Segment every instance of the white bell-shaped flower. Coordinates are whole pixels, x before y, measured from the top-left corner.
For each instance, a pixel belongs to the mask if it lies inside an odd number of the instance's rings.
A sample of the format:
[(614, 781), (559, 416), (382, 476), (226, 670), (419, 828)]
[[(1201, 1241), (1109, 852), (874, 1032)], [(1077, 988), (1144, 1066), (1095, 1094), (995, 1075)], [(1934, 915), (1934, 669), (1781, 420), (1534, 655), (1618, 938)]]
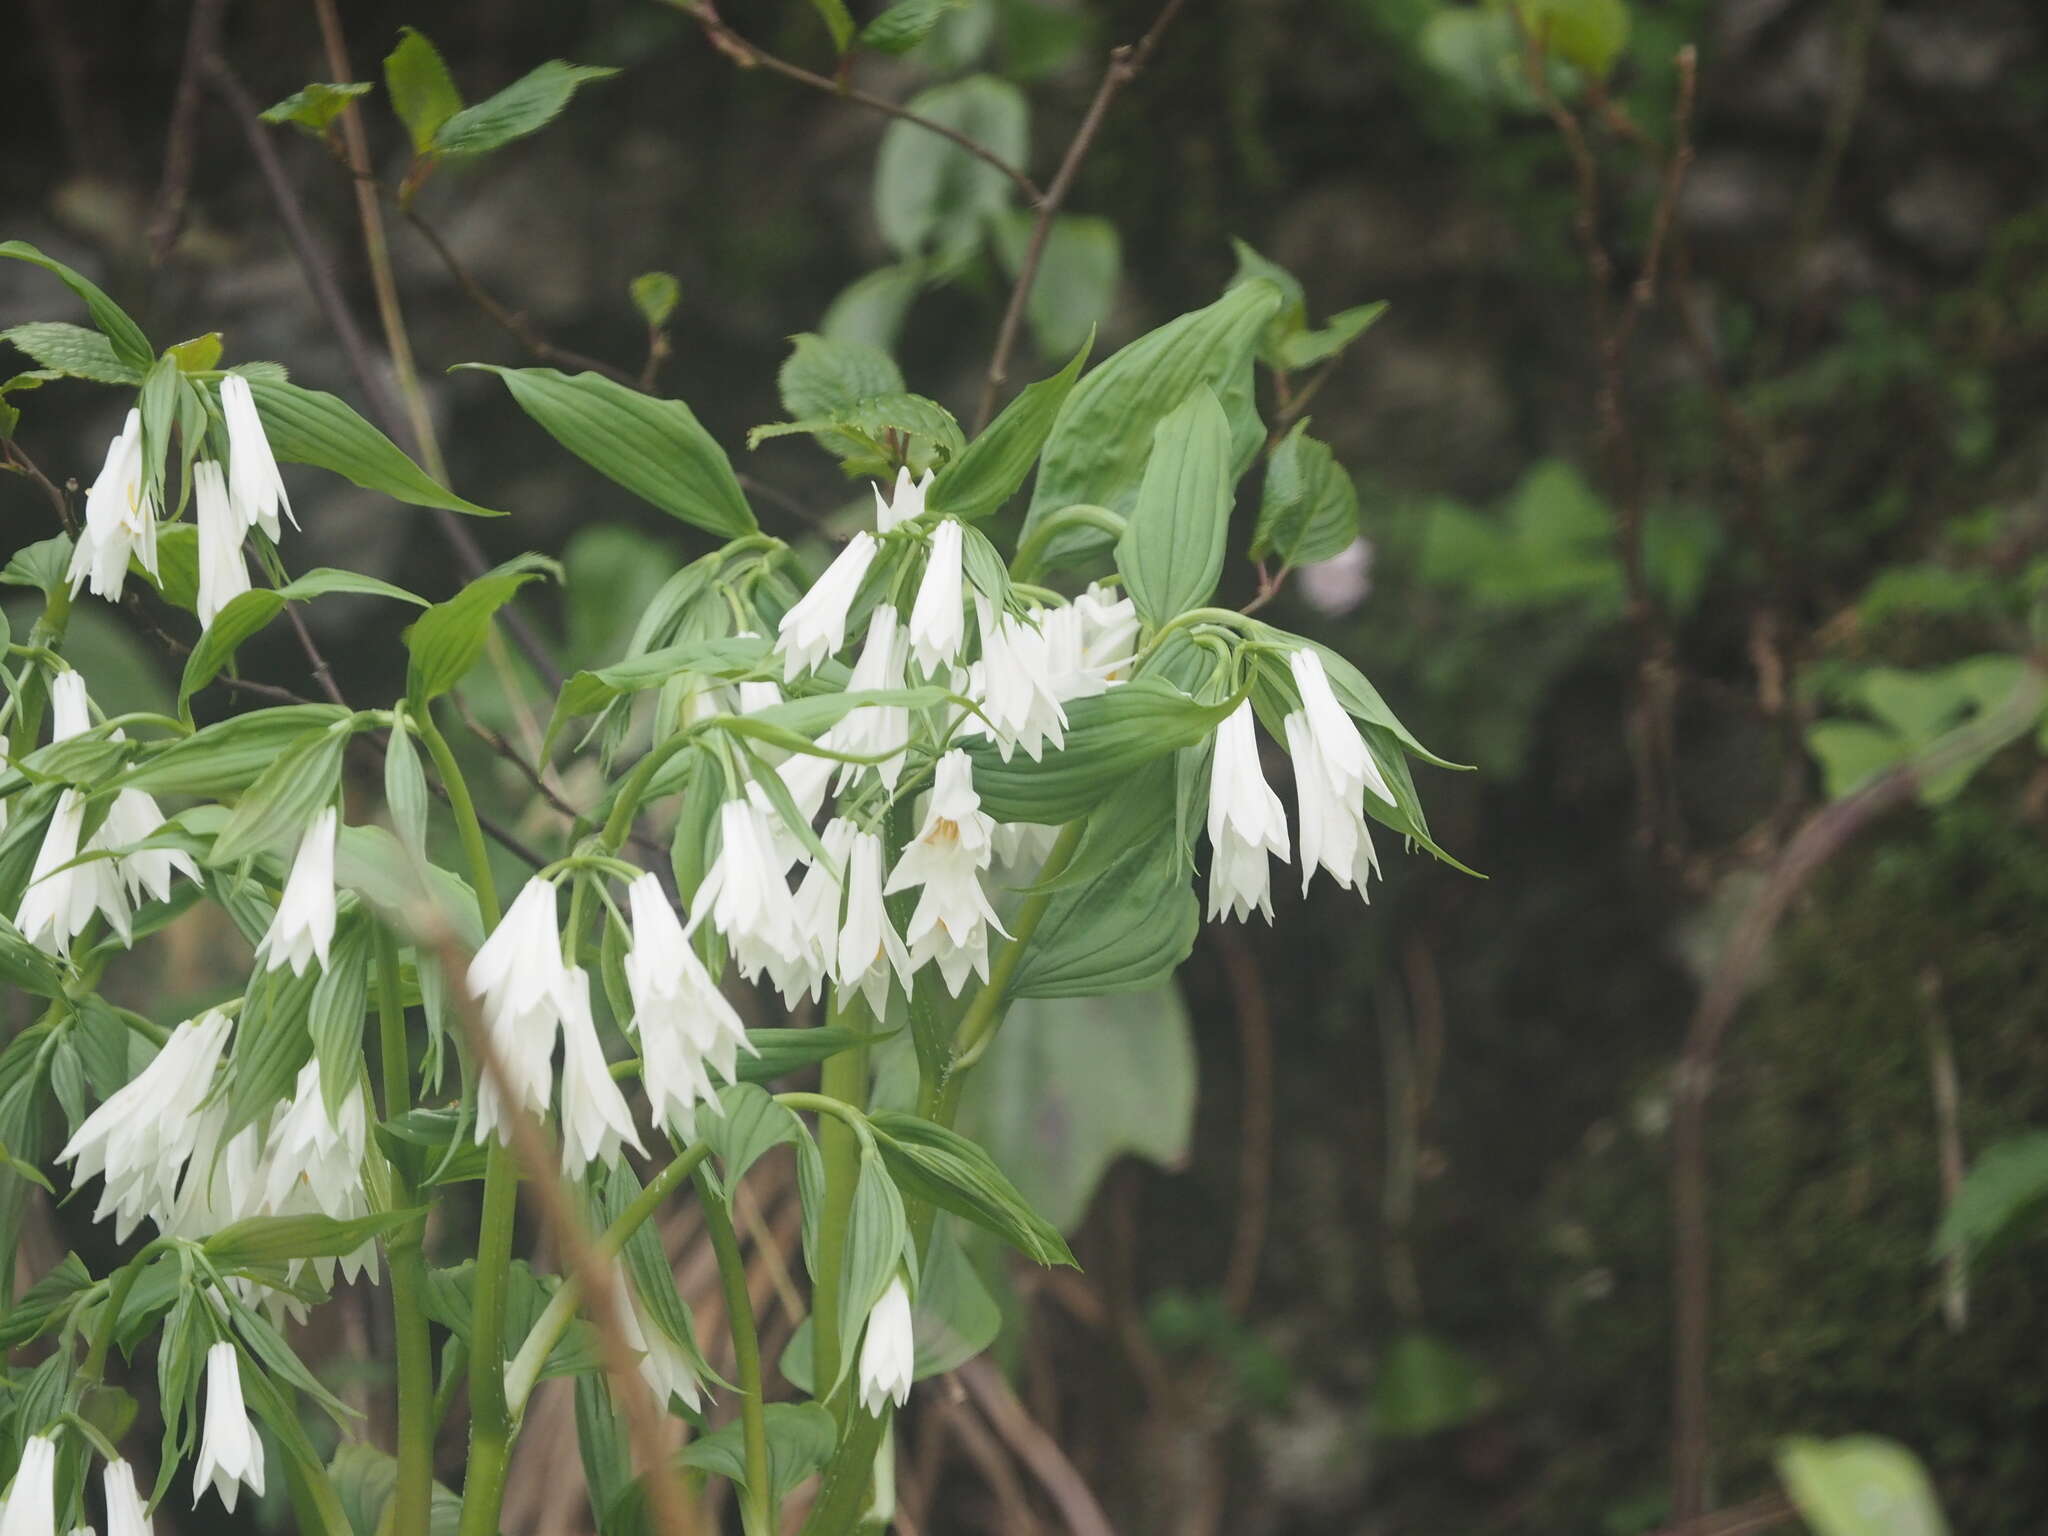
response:
[(529, 880), (475, 956), (467, 974), (469, 990), (482, 1001), (483, 1021), (505, 1080), (501, 1085), (497, 1074), (485, 1072), (479, 1092), (476, 1140), (481, 1142), (494, 1132), (505, 1142), (510, 1141), (510, 1117), (504, 1095), (536, 1115), (544, 1114), (550, 1097), (554, 1047), (569, 985), (561, 951), (554, 886), (537, 876)]
[(53, 744), (80, 736), (91, 728), (89, 695), (82, 673), (74, 669), (68, 669), (51, 676), (48, 686), (52, 740)]
[(915, 1371), (915, 1351), (911, 1305), (907, 1289), (900, 1275), (893, 1278), (869, 1314), (859, 1361), (858, 1384), (861, 1405), (868, 1413), (879, 1416), (891, 1402), (900, 1407), (907, 1399)]
[[(901, 775), (910, 729), (909, 710), (903, 706), (865, 705), (852, 710), (825, 733), (823, 744), (837, 751), (860, 756), (891, 755), (871, 767), (886, 788), (893, 790)], [(895, 607), (885, 603), (875, 608), (862, 650), (848, 683), (849, 691), (899, 690), (904, 686), (907, 647)], [(837, 787), (840, 794), (870, 768), (866, 765), (848, 763), (840, 766)]]
[(116, 1238), (123, 1243), (145, 1215), (162, 1227), (168, 1223), (180, 1173), (192, 1155), (200, 1130), (201, 1108), (213, 1088), (216, 1070), (233, 1024), (223, 1012), (211, 1011), (177, 1026), (148, 1065), (90, 1114), (58, 1155), (59, 1162), (75, 1162), (72, 1177), (74, 1188), (99, 1175), (106, 1183), (95, 1218), (116, 1217)]
[[(170, 847), (132, 852), (114, 862), (131, 904), (140, 907), (144, 890), (157, 901), (169, 900), (173, 875), (181, 873), (197, 884), (203, 879), (198, 868), (187, 853)], [(115, 795), (101, 828), (89, 846), (96, 849), (131, 848), (163, 827), (165, 819), (157, 802), (145, 791), (124, 788)]]
[(1207, 826), (1212, 848), (1208, 916), (1212, 920), (1227, 912), (1241, 921), (1255, 908), (1272, 921), (1268, 854), (1287, 860), (1289, 842), (1283, 807), (1264, 777), (1260, 766), (1252, 705), (1246, 700), (1219, 726), (1215, 737)]
[(1039, 761), (1047, 741), (1056, 748), (1063, 747), (1066, 717), (1055, 688), (1045, 637), (1036, 623), (1006, 612), (998, 614), (985, 598), (976, 596), (982, 651), (977, 677), (988, 730), (1006, 762), (1020, 745), (1032, 761)]
[(278, 906), (269, 927), (256, 946), (256, 953), (271, 971), (289, 963), (294, 975), (303, 975), (309, 962), (317, 956), (323, 971), (328, 964), (336, 923), (336, 900), (334, 862), (339, 813), (330, 805), (316, 814), (303, 833)]
[(738, 1050), (759, 1054), (746, 1036), (744, 1025), (696, 953), (656, 876), (648, 872), (633, 879), (628, 889), (633, 944), (623, 962), (642, 1054), (642, 1079), (655, 1119), (694, 1141), (696, 1105), (718, 1109), (717, 1089), (707, 1067), (729, 1083), (735, 1081)]
[(259, 1436), (245, 1409), (237, 1350), (233, 1344), (225, 1341), (212, 1344), (207, 1355), (206, 1401), (201, 1442), (193, 1476), (195, 1508), (209, 1485), (229, 1512), (234, 1510), (242, 1486), (260, 1498), (264, 1492), (264, 1453)]
[(1301, 699), (1314, 748), (1332, 782), (1341, 786), (1357, 786), (1372, 791), (1391, 807), (1398, 803), (1352, 717), (1335, 697), (1319, 654), (1305, 646), (1293, 651), (1289, 658), (1290, 669)]
[(68, 958), (72, 941), (83, 931), (96, 912), (104, 916), (124, 944), (130, 943), (132, 910), (115, 861), (103, 859), (71, 864), (79, 854), (87, 806), (77, 789), (62, 790), (33, 866), (16, 919), (16, 927), (28, 941), (49, 952)]
[(198, 589), (196, 611), (203, 629), (210, 627), (218, 613), (234, 598), (250, 590), (251, 584), (243, 550), (247, 523), (232, 504), (226, 478), (218, 462), (202, 460), (193, 465), (193, 489), (198, 550)]
[(619, 1282), (621, 1304), (617, 1310), (621, 1333), (628, 1347), (638, 1355), (637, 1370), (664, 1412), (673, 1398), (679, 1399), (692, 1411), (701, 1406), (701, 1382), (687, 1354), (645, 1310), (631, 1285), (622, 1276)]
[(1083, 651), (1085, 665), (1111, 683), (1123, 679), (1135, 657), (1140, 625), (1135, 604), (1129, 597), (1117, 597), (1113, 590), (1094, 582), (1072, 604), (1082, 619)]
[[(370, 1212), (362, 1165), (367, 1147), (368, 1105), (360, 1083), (350, 1089), (335, 1112), (329, 1112), (317, 1058), (308, 1061), (299, 1071), (293, 1096), (272, 1124), (263, 1157), (264, 1177), (263, 1204), (266, 1215), (321, 1214), (337, 1220), (355, 1219)], [(370, 1241), (339, 1261), (343, 1275), (352, 1281), (366, 1273), (375, 1281), (377, 1274), (376, 1244)], [(313, 1262), (324, 1283), (331, 1283), (337, 1261), (326, 1257)]]
[(617, 1160), (622, 1143), (645, 1154), (624, 1095), (613, 1078), (591, 1014), (588, 973), (577, 966), (566, 971), (562, 1020), (564, 1051), (560, 1111), (564, 1173), (578, 1173), (591, 1164), (609, 1165)]
[(114, 602), (119, 600), (132, 555), (151, 575), (157, 574), (157, 510), (154, 500), (145, 494), (140, 411), (129, 410), (121, 433), (111, 442), (101, 472), (87, 492), (84, 523), (67, 572), (73, 595), (88, 584), (95, 595)]
[(964, 643), (963, 556), (963, 531), (958, 519), (944, 518), (936, 524), (929, 539), (926, 563), (910, 618), (909, 637), (912, 653), (926, 677), (933, 677), (956, 660)]
[(1295, 712), (1285, 717), (1284, 728), (1296, 778), (1302, 888), (1305, 895), (1317, 867), (1326, 868), (1344, 889), (1354, 888), (1365, 896), (1367, 879), (1378, 870), (1375, 851), (1363, 810), (1363, 795), (1356, 785), (1336, 778), (1316, 746), (1305, 712)]
[[(834, 975), (841, 985), (860, 987), (877, 1022), (884, 1018), (891, 975), (907, 997), (914, 973), (908, 950), (887, 913), (884, 894), (884, 848), (879, 836), (842, 822), (833, 823), (845, 829), (845, 916), (837, 940)], [(828, 847), (832, 828), (827, 829)]]
[(298, 527), (248, 382), (239, 375), (229, 373), (220, 382), (220, 398), (229, 441), (228, 487), (231, 503), (247, 528), (260, 526), (273, 541), (280, 536), (279, 510)]
[(808, 993), (815, 1002), (822, 994), (823, 982), (832, 974), (843, 895), (841, 875), (845, 861), (846, 823), (835, 817), (827, 826), (820, 842), (828, 856), (810, 862), (792, 900), (799, 952), (795, 961), (768, 964), (770, 975), (787, 1006), (793, 1007), (798, 998)]
[(56, 1446), (54, 1438), (39, 1434), (29, 1437), (23, 1444), (17, 1469), (0, 1517), (0, 1536), (55, 1536), (55, 1492)]
[(101, 1475), (106, 1512), (107, 1536), (150, 1536), (151, 1529), (147, 1508), (130, 1466), (123, 1458), (106, 1462)]
[(773, 814), (751, 800), (727, 800), (720, 808), (721, 846), (696, 895), (692, 927), (707, 916), (731, 946), (736, 966), (751, 981), (773, 965), (792, 966), (802, 962), (804, 949), (797, 925), (793, 898), (785, 877), (789, 861), (778, 849)]
[(925, 509), (927, 495), (934, 479), (934, 473), (929, 470), (914, 483), (907, 466), (900, 466), (890, 496), (885, 499), (879, 485), (874, 486), (877, 514), (877, 531), (886, 532), (903, 523), (922, 515)]
[(880, 545), (871, 534), (858, 531), (808, 592), (784, 614), (779, 624), (776, 652), (784, 658), (785, 683), (814, 670), (843, 646), (850, 609)]
[(936, 959), (950, 992), (957, 997), (970, 971), (988, 979), (988, 929), (1004, 932), (983, 888), (981, 877), (992, 861), (994, 821), (982, 811), (973, 785), (971, 759), (957, 748), (941, 757), (919, 835), (905, 848), (884, 889), (887, 894), (920, 886), (922, 890), (904, 936), (914, 966)]

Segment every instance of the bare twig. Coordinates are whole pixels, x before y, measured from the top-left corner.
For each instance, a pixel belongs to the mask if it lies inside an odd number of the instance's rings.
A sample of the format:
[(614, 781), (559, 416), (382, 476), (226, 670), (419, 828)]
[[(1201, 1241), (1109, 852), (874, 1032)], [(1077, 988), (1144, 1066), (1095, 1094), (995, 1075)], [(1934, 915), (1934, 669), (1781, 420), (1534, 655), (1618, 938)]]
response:
[(997, 397), (1007, 378), (1007, 370), (1055, 217), (1067, 197), (1116, 95), (1144, 69), (1164, 32), (1181, 9), (1186, 0), (1169, 0), (1138, 43), (1113, 48), (1108, 64), (1080, 124), (1043, 196), (1034, 197), (1037, 215), (1000, 326), (978, 406), (975, 431), (982, 430), (994, 414)]
[(1703, 1516), (1689, 1527), (1674, 1525), (1650, 1534), (1652, 1536), (1748, 1536), (1797, 1521), (1797, 1512), (1788, 1499), (1779, 1494), (1769, 1494), (1744, 1504)]
[(152, 265), (162, 265), (181, 230), (191, 182), (201, 81), (208, 59), (215, 54), (225, 0), (194, 0), (181, 71), (165, 140), (165, 156), (161, 187), (149, 229)]
[[(1960, 1125), (1960, 1091), (1952, 1041), (1942, 1003), (1942, 983), (1939, 971), (1930, 964), (1921, 977), (1923, 1019), (1928, 1045), (1930, 1085), (1936, 1124), (1937, 1161), (1943, 1212), (1953, 1204), (1965, 1180), (1965, 1156)], [(1951, 1332), (1960, 1333), (1967, 1325), (1969, 1305), (1967, 1262), (1962, 1253), (1950, 1253), (1942, 1259), (1942, 1306), (1945, 1321)]]
[(964, 1364), (955, 1374), (990, 1425), (1040, 1483), (1073, 1536), (1115, 1536), (1115, 1529), (1081, 1476), (1058, 1445), (1027, 1412), (987, 1357), (978, 1357)]
[(1706, 1111), (1721, 1045), (1772, 937), (1793, 900), (1823, 866), (1882, 816), (1910, 801), (1923, 784), (1955, 765), (2012, 741), (2036, 718), (2048, 681), (2038, 668), (2031, 668), (2010, 698), (1974, 725), (1957, 731), (1917, 759), (1901, 765), (1809, 816), (1778, 857), (1764, 886), (1742, 914), (1722, 949), (1691, 1021), (1673, 1082), (1672, 1195), (1675, 1232), (1672, 1487), (1673, 1530), (1680, 1536), (1704, 1536), (1709, 1432), (1708, 1366), (1711, 1319), (1711, 1245), (1707, 1206)]
[(710, 0), (668, 0), (699, 23), (713, 45), (743, 68), (759, 67), (815, 89), (919, 127), (948, 140), (1007, 177), (1035, 207), (1043, 202), (1044, 194), (1023, 170), (1011, 164), (976, 140), (943, 123), (883, 98), (814, 72), (769, 53), (735, 32), (719, 15)]

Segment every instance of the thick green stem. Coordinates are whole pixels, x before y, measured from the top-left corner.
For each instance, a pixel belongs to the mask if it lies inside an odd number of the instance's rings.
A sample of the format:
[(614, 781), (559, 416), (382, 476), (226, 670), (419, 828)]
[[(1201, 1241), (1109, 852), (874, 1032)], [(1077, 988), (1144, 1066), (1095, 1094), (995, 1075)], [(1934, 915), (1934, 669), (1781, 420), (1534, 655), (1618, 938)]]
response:
[(742, 1524), (747, 1536), (773, 1536), (777, 1529), (772, 1467), (766, 1428), (762, 1363), (743, 1257), (723, 1198), (701, 1167), (692, 1173), (721, 1275), (740, 1391), (746, 1483), (741, 1498)]
[[(568, 1327), (582, 1298), (580, 1279), (572, 1275), (565, 1278), (534, 1325), (506, 1372), (506, 1391), (509, 1410), (515, 1423), (519, 1420), (544, 1363)], [(606, 1263), (616, 1259), (632, 1236), (709, 1154), (707, 1143), (694, 1143), (658, 1174), (593, 1243), (593, 1253)]]
[[(811, 1300), (813, 1328), (813, 1390), (844, 1428), (852, 1403), (851, 1393), (832, 1391), (843, 1349), (840, 1288), (843, 1257), (859, 1173), (860, 1146), (854, 1128), (835, 1115), (820, 1116), (818, 1137), (825, 1177), (824, 1202), (819, 1221), (816, 1271)], [(864, 1046), (828, 1058), (822, 1066), (821, 1095), (861, 1109), (865, 1107), (868, 1067), (868, 1050)]]
[(432, 717), (430, 709), (422, 709), (411, 715), (420, 737), (426, 745), (446, 791), (471, 875), (485, 932), (495, 929), (501, 914), (492, 877), (487, 844), (467, 784), (449, 746)]
[[(397, 1409), (396, 1478), (386, 1519), (394, 1536), (427, 1536), (431, 1519), (434, 1433), (434, 1376), (429, 1324), (424, 1308), (426, 1273), (420, 1224), (414, 1223), (387, 1240), (396, 1363)], [(380, 1058), (386, 1120), (398, 1118), (411, 1108), (410, 1063), (396, 940), (381, 924), (376, 929)], [(414, 1194), (409, 1177), (394, 1168), (395, 1196), (401, 1207), (413, 1204)]]
[(1126, 520), (1109, 509), (1085, 504), (1077, 504), (1063, 509), (1046, 518), (1021, 545), (1011, 563), (1012, 581), (1029, 581), (1040, 571), (1045, 553), (1059, 534), (1076, 527), (1091, 527), (1108, 534), (1112, 540), (1120, 538), (1125, 530)]

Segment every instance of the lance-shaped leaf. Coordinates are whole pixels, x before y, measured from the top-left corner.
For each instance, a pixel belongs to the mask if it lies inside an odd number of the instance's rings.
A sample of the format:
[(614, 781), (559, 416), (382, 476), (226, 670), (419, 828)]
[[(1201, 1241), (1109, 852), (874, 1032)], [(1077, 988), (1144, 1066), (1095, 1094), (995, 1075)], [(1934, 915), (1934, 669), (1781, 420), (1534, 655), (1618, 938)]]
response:
[(1209, 386), (1197, 383), (1183, 403), (1159, 422), (1134, 508), (1116, 548), (1116, 559), (1142, 619), (1153, 628), (1210, 600), (1221, 574), (1235, 479), (1230, 466), (1229, 423)]
[(386, 597), (423, 606), (422, 598), (376, 578), (335, 568), (316, 568), (279, 589), (258, 588), (239, 594), (221, 609), (188, 657), (180, 682), (179, 707), (182, 717), (191, 720), (189, 700), (209, 685), (232, 660), (239, 646), (275, 619), (290, 601), (301, 601), (337, 592)]
[(985, 812), (999, 821), (1059, 825), (1081, 817), (1123, 788), (1134, 771), (1166, 754), (1204, 739), (1235, 706), (1235, 699), (1207, 706), (1157, 680), (1143, 679), (1067, 705), (1066, 746), (1034, 763), (1020, 753), (1004, 763), (994, 743), (979, 738), (967, 744), (974, 763), (974, 782)]
[(338, 397), (269, 377), (249, 376), (251, 391), (273, 452), (279, 460), (306, 464), (336, 472), (360, 487), (414, 505), (480, 516), (499, 516), (503, 513), (468, 501), (435, 481), (395, 444)]
[(104, 291), (70, 267), (48, 256), (27, 242), (13, 240), (0, 243), (0, 256), (30, 263), (52, 273), (84, 301), (96, 326), (106, 337), (116, 358), (136, 370), (138, 375), (155, 360), (155, 351), (140, 328)]
[(1190, 872), (1176, 837), (1157, 835), (1106, 862), (1092, 878), (1057, 889), (1012, 980), (1011, 994), (1018, 998), (1080, 998), (1143, 990), (1164, 983), (1189, 955), (1200, 924), (1200, 907), (1190, 884)]
[(305, 1258), (344, 1257), (380, 1236), (422, 1218), (422, 1210), (401, 1210), (343, 1219), (314, 1214), (254, 1217), (229, 1225), (207, 1238), (202, 1246), (208, 1258), (222, 1271)]
[(340, 705), (306, 704), (263, 710), (217, 722), (171, 743), (149, 759), (136, 764), (111, 788), (131, 788), (157, 795), (226, 795), (244, 789), (291, 747), (349, 717), (349, 711)]
[(1004, 1238), (1027, 1257), (1040, 1264), (1078, 1266), (1062, 1235), (1030, 1207), (985, 1151), (956, 1132), (917, 1116), (895, 1112), (879, 1112), (870, 1118), (880, 1150), (892, 1176), (903, 1189)]
[(730, 540), (758, 530), (757, 523), (724, 452), (683, 401), (654, 399), (592, 372), (569, 376), (552, 369), (466, 364), (503, 377), (516, 402), (565, 448), (629, 491), (683, 521)]
[(1058, 414), (1079, 377), (1094, 342), (1092, 333), (1061, 372), (1027, 386), (974, 441), (938, 473), (927, 499), (930, 509), (971, 520), (991, 515), (1023, 484), (1045, 443)]
[(294, 845), (315, 813), (333, 802), (339, 786), (342, 757), (350, 733), (332, 728), (301, 742), (273, 762), (244, 792), (216, 839), (208, 861), (220, 867), (266, 851), (282, 851)]
[(505, 563), (468, 584), (452, 598), (431, 606), (403, 634), (411, 655), (408, 679), (408, 698), (420, 706), (453, 688), (481, 656), (495, 614), (528, 582), (547, 574), (560, 580), (559, 564), (538, 554), (525, 554)]
[(559, 114), (582, 85), (611, 77), (619, 72), (609, 67), (578, 65), (556, 60), (544, 63), (493, 96), (449, 115), (432, 136), (431, 148), (435, 154), (460, 155), (484, 154), (537, 131)]

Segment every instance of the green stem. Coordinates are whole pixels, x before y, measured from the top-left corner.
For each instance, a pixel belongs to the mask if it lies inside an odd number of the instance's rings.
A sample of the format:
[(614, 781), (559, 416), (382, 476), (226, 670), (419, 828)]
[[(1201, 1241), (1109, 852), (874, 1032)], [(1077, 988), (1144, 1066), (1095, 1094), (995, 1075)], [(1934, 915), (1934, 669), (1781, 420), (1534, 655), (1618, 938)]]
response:
[(1045, 553), (1054, 538), (1068, 529), (1084, 526), (1098, 529), (1109, 534), (1114, 539), (1121, 537), (1125, 529), (1125, 519), (1106, 508), (1079, 503), (1063, 509), (1046, 518), (1021, 545), (1011, 563), (1012, 581), (1028, 581), (1038, 573)]
[(725, 1201), (701, 1167), (693, 1175), (723, 1283), (740, 1391), (746, 1483), (741, 1492), (742, 1525), (747, 1536), (773, 1536), (778, 1529), (766, 1422), (762, 1363), (744, 1263)]
[(697, 738), (693, 732), (683, 731), (671, 736), (653, 748), (641, 758), (622, 785), (599, 836), (607, 852), (616, 853), (630, 831), (642, 797), (655, 772), (676, 753), (696, 744)]
[[(435, 1428), (433, 1417), (434, 1379), (429, 1323), (424, 1308), (426, 1272), (420, 1224), (413, 1224), (387, 1239), (396, 1363), (397, 1408), (395, 1485), (386, 1516), (394, 1536), (427, 1536), (431, 1517)], [(380, 924), (374, 928), (377, 957), (381, 1070), (386, 1120), (404, 1115), (411, 1106), (409, 1054), (396, 939)], [(410, 1179), (402, 1170), (394, 1169), (395, 1194), (401, 1207), (413, 1204), (414, 1194)]]
[(1063, 829), (1040, 871), (1034, 892), (1024, 901), (1012, 923), (1012, 940), (992, 962), (989, 980), (975, 996), (956, 1033), (953, 1061), (942, 1079), (942, 1088), (952, 1088), (961, 1073), (979, 1060), (1007, 1012), (1009, 985), (1030, 941), (1056, 893), (1052, 886), (1071, 860), (1080, 839), (1083, 823), (1074, 821)]
[(506, 1303), (506, 1280), (510, 1268), (516, 1212), (518, 1175), (516, 1162), (506, 1145), (493, 1139), (487, 1157), (472, 1307), (472, 1338), (469, 1376), (471, 1432), (458, 1536), (497, 1536), (511, 1442), (506, 1400), (503, 1339)]
[(425, 743), (447, 793), (471, 875), (486, 933), (495, 928), (501, 915), (491, 871), (488, 849), (474, 803), (453, 753), (427, 707), (411, 714), (421, 740)]
[[(842, 1355), (840, 1304), (841, 1274), (859, 1168), (860, 1146), (854, 1127), (834, 1114), (820, 1117), (818, 1136), (824, 1171), (824, 1202), (820, 1217), (812, 1295), (814, 1396), (826, 1405), (844, 1429), (853, 1396), (832, 1390)], [(823, 1062), (821, 1077), (822, 1096), (859, 1109), (865, 1104), (868, 1067), (867, 1047), (839, 1053)], [(837, 1022), (837, 997), (828, 1023)]]
[(112, 1277), (109, 1283), (109, 1293), (80, 1371), (82, 1380), (96, 1382), (101, 1380), (121, 1312), (143, 1270), (159, 1249), (154, 1240)]
[[(508, 1407), (515, 1423), (519, 1420), (543, 1366), (573, 1318), (581, 1298), (581, 1281), (572, 1274), (557, 1289), (505, 1373)], [(593, 1254), (607, 1263), (617, 1258), (633, 1235), (661, 1206), (685, 1178), (689, 1178), (709, 1153), (708, 1143), (694, 1143), (661, 1171), (593, 1243)]]

